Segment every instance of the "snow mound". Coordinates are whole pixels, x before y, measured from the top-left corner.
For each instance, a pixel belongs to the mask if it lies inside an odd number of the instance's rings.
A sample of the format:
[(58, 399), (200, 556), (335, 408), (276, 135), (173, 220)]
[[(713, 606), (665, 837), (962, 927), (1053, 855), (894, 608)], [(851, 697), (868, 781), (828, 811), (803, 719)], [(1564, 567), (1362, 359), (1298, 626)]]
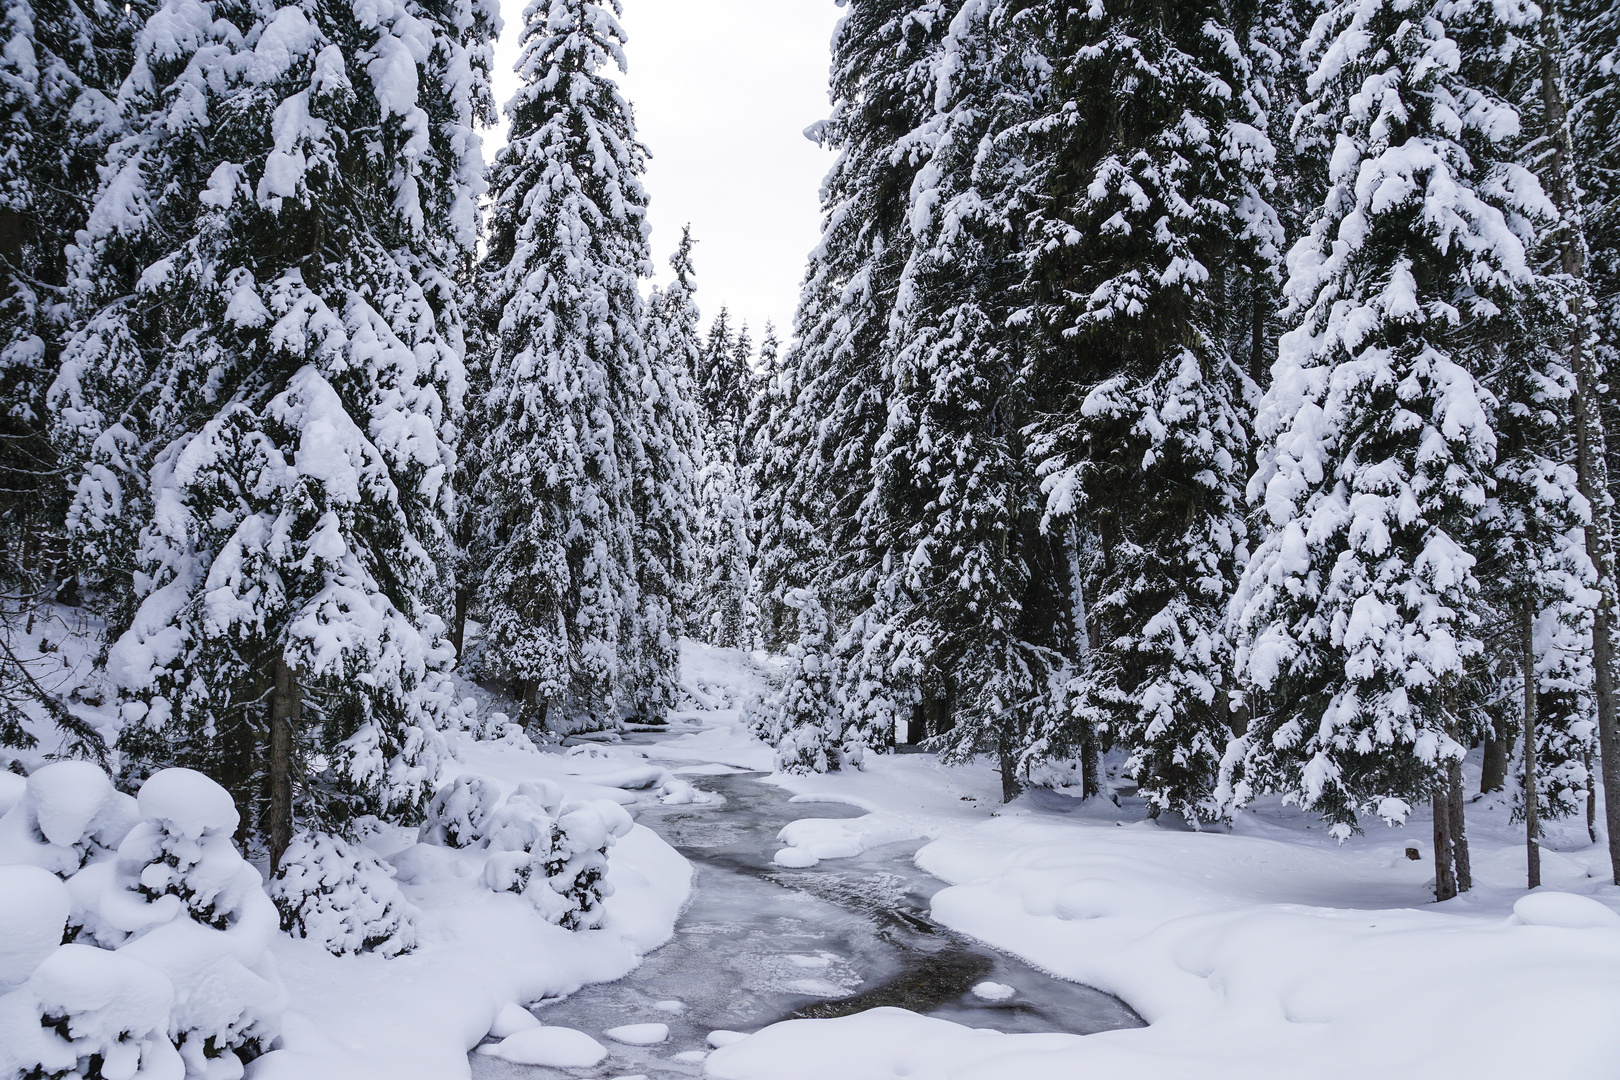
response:
[(1520, 898), (1513, 906), (1514, 915), (1521, 924), (1578, 930), (1585, 929), (1620, 929), (1620, 915), (1596, 900), (1575, 894), (1555, 891), (1538, 891)]
[(239, 823), (239, 815), (230, 794), (216, 782), (199, 772), (183, 768), (169, 768), (156, 773), (143, 784), (138, 795), (138, 803), (142, 817), (163, 825), (167, 833), (195, 840), (209, 833), (234, 833)]
[(619, 1026), (606, 1030), (603, 1034), (613, 1041), (628, 1045), (639, 1046), (648, 1046), (660, 1044), (669, 1038), (669, 1026), (663, 1023), (641, 1023)]
[(608, 1051), (599, 1042), (582, 1032), (568, 1028), (543, 1026), (520, 1031), (505, 1038), (501, 1042), (480, 1047), (478, 1052), (517, 1064), (563, 1068), (592, 1068), (606, 1058)]
[[(881, 1007), (847, 1017), (829, 1020), (795, 1020), (776, 1024), (709, 1054), (704, 1073), (711, 1080), (874, 1080), (891, 1080), (902, 1075), (917, 1080), (944, 1080), (949, 1077), (982, 1075), (975, 1070), (995, 1061), (1017, 1061), (1021, 1055), (1078, 1046), (1084, 1037), (1064, 1034), (1011, 1035), (985, 1029), (974, 1029), (892, 1007)], [(1021, 1076), (1085, 1075), (1071, 1071), (1024, 1071)]]
[(26, 783), (27, 794), (32, 801), (39, 830), (50, 843), (61, 846), (74, 845), (84, 835), (113, 791), (110, 779), (99, 767), (84, 761), (62, 761), (43, 767), (30, 776)]
[(416, 908), (405, 899), (390, 869), (364, 848), (322, 833), (306, 833), (294, 838), (267, 889), (279, 912), (281, 929), (295, 937), (314, 940), (334, 955), (375, 952), (387, 958), (411, 952), (416, 946)]
[(56, 876), (40, 868), (27, 865), (0, 866), (0, 967), (0, 993), (26, 982), (29, 976), (61, 943), (71, 906), (68, 890)]
[(739, 1042), (748, 1037), (746, 1033), (725, 1029), (719, 1029), (710, 1032), (707, 1037), (707, 1042), (710, 1047), (721, 1048)]
[(974, 986), (971, 991), (975, 997), (988, 1001), (1003, 1001), (1011, 999), (1017, 992), (1015, 988), (1009, 985), (986, 980)]
[(502, 1039), (522, 1031), (541, 1026), (540, 1022), (531, 1012), (514, 1002), (508, 1002), (498, 1012), (488, 1034), (492, 1037)]

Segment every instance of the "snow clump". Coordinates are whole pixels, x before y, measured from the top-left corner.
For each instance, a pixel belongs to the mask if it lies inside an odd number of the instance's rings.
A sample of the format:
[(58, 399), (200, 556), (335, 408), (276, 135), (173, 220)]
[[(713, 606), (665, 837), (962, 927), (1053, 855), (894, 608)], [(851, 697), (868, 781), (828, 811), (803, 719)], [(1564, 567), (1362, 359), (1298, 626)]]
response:
[(46, 765), (29, 777), (22, 794), (0, 820), (0, 1046), (0, 1076), (102, 1076), (108, 1078), (237, 1077), (276, 1035), (285, 996), (267, 949), (277, 929), (276, 909), (262, 889), (262, 879), (231, 842), (239, 817), (227, 792), (191, 769), (161, 770), (146, 781), (137, 799), (116, 792), (102, 769), (70, 760)]
[(280, 914), (281, 929), (294, 937), (314, 940), (334, 955), (370, 953), (391, 957), (411, 952), (417, 944), (416, 908), (407, 901), (394, 879), (394, 872), (367, 849), (334, 836), (316, 832), (302, 834), (292, 841), (269, 885), (269, 893)]

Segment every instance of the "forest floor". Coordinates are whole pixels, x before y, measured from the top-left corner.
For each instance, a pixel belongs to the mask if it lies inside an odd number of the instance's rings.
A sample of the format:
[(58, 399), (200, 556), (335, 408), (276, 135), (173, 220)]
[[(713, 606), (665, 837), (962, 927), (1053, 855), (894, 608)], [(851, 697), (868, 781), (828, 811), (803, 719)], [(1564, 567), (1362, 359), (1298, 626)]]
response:
[[(334, 958), (312, 943), (281, 938), (275, 956), (290, 1000), (281, 1047), (250, 1065), (251, 1080), (440, 1080), (451, 1077), (710, 1077), (720, 1080), (1030, 1080), (1110, 1074), (1169, 1079), (1498, 1077), (1613, 1078), (1620, 1050), (1620, 889), (1608, 885), (1606, 847), (1589, 843), (1584, 821), (1552, 822), (1543, 848), (1543, 889), (1525, 891), (1523, 834), (1500, 795), (1468, 806), (1475, 889), (1435, 905), (1428, 813), (1336, 843), (1315, 818), (1267, 801), (1228, 827), (1194, 831), (1167, 817), (1156, 820), (1115, 776), (1108, 796), (1084, 801), (1039, 788), (1004, 806), (989, 765), (944, 766), (930, 753), (869, 757), (865, 771), (809, 777), (770, 775), (772, 751), (742, 730), (741, 706), (765, 690), (770, 670), (759, 657), (688, 645), (682, 677), (689, 704), (663, 732), (540, 748), (521, 738), (460, 744), (457, 761), (509, 790), (528, 778), (560, 782), (570, 798), (612, 798), (639, 821), (608, 853), (613, 894), (602, 929), (574, 934), (543, 922), (518, 896), (488, 892), (463, 853), (416, 844), (413, 830), (383, 830), (366, 843), (393, 864), (407, 896), (423, 910), (421, 948), (401, 959)], [(82, 653), (61, 639), (51, 645), (65, 669), (81, 667)]]

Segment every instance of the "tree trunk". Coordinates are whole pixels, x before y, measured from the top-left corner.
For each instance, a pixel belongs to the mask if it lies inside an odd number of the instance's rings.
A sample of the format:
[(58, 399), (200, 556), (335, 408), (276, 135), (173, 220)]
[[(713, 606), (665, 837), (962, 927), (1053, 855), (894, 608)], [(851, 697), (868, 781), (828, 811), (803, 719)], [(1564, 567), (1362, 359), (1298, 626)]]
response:
[(1507, 724), (1496, 725), (1501, 728), (1485, 740), (1480, 789), (1482, 794), (1504, 790), (1508, 769), (1510, 740), (1508, 736)]
[(1472, 887), (1470, 854), (1466, 831), (1464, 810), (1466, 802), (1460, 760), (1452, 759), (1448, 766), (1448, 774), (1450, 826), (1449, 831), (1457, 892), (1468, 892)]
[(1009, 803), (1021, 793), (1022, 785), (1017, 776), (1017, 757), (1012, 738), (1005, 731), (998, 736), (998, 748), (1003, 800)]
[(1435, 791), (1433, 799), (1433, 841), (1436, 876), (1435, 887), (1435, 896), (1437, 903), (1454, 898), (1458, 892), (1452, 854), (1450, 795), (1449, 785), (1443, 785)]
[(1537, 751), (1536, 732), (1538, 705), (1533, 630), (1533, 618), (1529, 605), (1524, 605), (1519, 614), (1521, 660), (1524, 684), (1523, 700), (1524, 784), (1528, 887), (1534, 889), (1541, 885), (1537, 777)]
[(451, 642), (455, 650), (458, 661), (463, 657), (466, 626), (469, 618), (473, 592), (472, 588), (457, 584), (454, 594), (451, 633)]
[(1601, 381), (1593, 352), (1587, 345), (1586, 239), (1572, 171), (1572, 145), (1559, 60), (1561, 31), (1554, 14), (1544, 14), (1540, 44), (1541, 88), (1551, 147), (1542, 183), (1562, 217), (1556, 236), (1562, 269), (1578, 286), (1569, 298), (1571, 314), (1567, 351), (1577, 387), (1574, 397), (1577, 481), (1591, 508), (1591, 519), (1584, 530), (1587, 551), (1597, 570), (1599, 598), (1593, 628), (1594, 689), (1613, 883), (1620, 884), (1620, 796), (1620, 732), (1617, 728), (1615, 663), (1620, 650), (1616, 637), (1616, 571), (1605, 432), (1599, 403)]
[(1588, 750), (1583, 753), (1583, 760), (1587, 773), (1587, 786), (1586, 823), (1590, 843), (1597, 844), (1596, 818), (1596, 780), (1593, 765), (1591, 752)]
[(1097, 737), (1093, 731), (1084, 738), (1081, 745), (1082, 792), (1084, 799), (1103, 794), (1101, 760)]
[(294, 823), (293, 802), (293, 767), (295, 727), (301, 716), (301, 692), (295, 672), (279, 652), (275, 662), (274, 685), (271, 700), (270, 735), (270, 862), (272, 875), (279, 867), (280, 862), (292, 840)]

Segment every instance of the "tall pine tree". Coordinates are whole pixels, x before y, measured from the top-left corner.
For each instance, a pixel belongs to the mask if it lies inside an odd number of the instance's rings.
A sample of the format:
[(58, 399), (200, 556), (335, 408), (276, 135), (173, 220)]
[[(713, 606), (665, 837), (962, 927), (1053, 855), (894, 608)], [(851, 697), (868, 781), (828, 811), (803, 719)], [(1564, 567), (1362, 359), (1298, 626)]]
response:
[(636, 139), (631, 109), (605, 68), (625, 66), (619, 0), (535, 0), (526, 8), (519, 91), (507, 107), (512, 131), (492, 170), (495, 201), (486, 260), (491, 379), (478, 422), (489, 461), (474, 499), (482, 514), (474, 542), (490, 552), (478, 602), (486, 634), (487, 667), (521, 687), (534, 719), (563, 730), (616, 725), (622, 715), (665, 707), (675, 681), (672, 600), (683, 572), (682, 479), (679, 387), (644, 345), (640, 280), (651, 275), (646, 239), (645, 151)]
[(1458, 707), (1466, 666), (1482, 650), (1478, 631), (1487, 611), (1468, 544), (1490, 494), (1500, 444), (1492, 416), (1499, 403), (1485, 383), (1489, 337), (1533, 278), (1525, 250), (1527, 220), (1551, 211), (1533, 176), (1512, 162), (1503, 144), (1519, 127), (1513, 107), (1468, 80), (1460, 42), (1498, 37), (1510, 12), (1488, 4), (1455, 3), (1417, 10), (1386, 0), (1343, 0), (1318, 23), (1307, 46), (1318, 64), (1301, 121), (1331, 139), (1327, 196), (1291, 255), (1287, 294), (1297, 326), (1285, 337), (1257, 428), (1266, 448), (1249, 492), (1264, 505), (1267, 528), (1233, 609), (1245, 641), (1241, 660), (1255, 713), (1232, 755), (1239, 804), (1256, 789), (1273, 788), (1330, 820), (1337, 835), (1348, 835), (1363, 811), (1403, 821), (1415, 799), (1435, 797), (1437, 894), (1442, 900), (1469, 885), (1458, 764), (1477, 722)]
[(1224, 628), (1225, 609), (1247, 555), (1241, 481), (1248, 466), (1252, 400), (1246, 356), (1234, 356), (1229, 291), (1234, 280), (1263, 283), (1279, 253), (1280, 227), (1268, 200), (1272, 154), (1262, 102), (1251, 92), (1256, 78), (1230, 3), (1213, 0), (1172, 6), (1130, 2), (1082, 9), (1063, 3), (1040, 4), (1026, 22), (1054, 66), (1052, 100), (1026, 128), (1041, 187), (1030, 194), (1028, 303), (1046, 334), (1036, 388), (1045, 410), (1034, 447), (1045, 481), (1049, 519), (1093, 532), (1100, 557), (1082, 581), (1092, 645), (1070, 692), (1083, 738), (1112, 741), (1130, 753), (1127, 768), (1153, 806), (1206, 820), (1219, 812), (1211, 799), (1231, 723), (1231, 647)]
[(126, 748), (150, 765), (188, 763), (216, 776), (268, 831), (273, 862), (290, 840), (295, 804), (333, 824), (359, 813), (408, 813), (435, 781), (444, 725), (452, 721), (440, 569), (464, 376), (459, 295), (451, 277), (475, 250), (482, 171), (475, 128), (489, 119), (485, 69), (498, 14), (479, 0), (352, 6), (316, 0), (275, 8), (246, 0), (169, 0), (147, 20), (118, 100), (125, 132), (112, 147), (73, 272), (92, 316), (68, 347), (53, 394), (57, 427), (81, 468), (70, 523), (81, 557), (115, 593), (114, 632), (107, 668), (120, 693)]

